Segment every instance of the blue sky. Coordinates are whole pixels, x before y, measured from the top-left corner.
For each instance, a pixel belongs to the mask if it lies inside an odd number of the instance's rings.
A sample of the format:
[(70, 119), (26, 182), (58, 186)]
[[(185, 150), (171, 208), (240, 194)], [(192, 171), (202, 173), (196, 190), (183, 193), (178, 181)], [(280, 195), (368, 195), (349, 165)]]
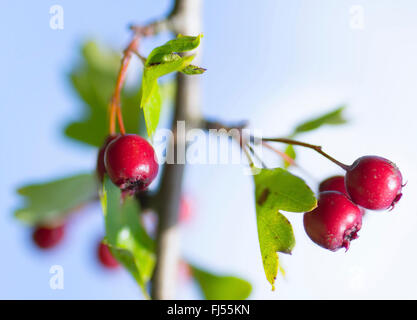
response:
[[(300, 216), (291, 215), (298, 243), (293, 255), (282, 259), (288, 278), (279, 280), (277, 292), (271, 293), (264, 278), (256, 235), (251, 180), (236, 166), (192, 166), (187, 170), (185, 190), (191, 191), (198, 205), (195, 221), (183, 228), (183, 250), (188, 257), (217, 271), (234, 273), (250, 280), (254, 286), (253, 298), (381, 298), (391, 297), (416, 298), (415, 284), (417, 284), (414, 230), (417, 224), (417, 217), (412, 195), (416, 193), (415, 117), (417, 64), (416, 60), (417, 2), (410, 0), (339, 1), (321, 0), (319, 5), (312, 1), (205, 1), (204, 10), (203, 66), (209, 70), (202, 77), (204, 115), (229, 121), (249, 119), (253, 128), (262, 128), (266, 135), (284, 135), (299, 121), (343, 103), (348, 103), (349, 124), (339, 128), (324, 128), (302, 139), (321, 144), (346, 163), (363, 154), (377, 154), (390, 158), (400, 166), (408, 183), (404, 197), (393, 214), (374, 213), (367, 216), (360, 240), (356, 240), (348, 254), (327, 252), (311, 244), (304, 234)], [(163, 15), (170, 7), (170, 1), (6, 1), (0, 3), (0, 34), (3, 44), (0, 53), (0, 65), (3, 75), (0, 79), (1, 144), (0, 171), (2, 182), (0, 186), (0, 241), (3, 245), (3, 262), (0, 268), (0, 298), (138, 298), (138, 291), (130, 276), (123, 272), (111, 274), (99, 268), (94, 257), (95, 246), (103, 231), (100, 208), (93, 206), (75, 218), (68, 230), (68, 236), (60, 249), (50, 253), (39, 253), (30, 242), (30, 231), (13, 219), (12, 210), (20, 204), (14, 190), (22, 184), (93, 169), (96, 150), (65, 139), (62, 134), (63, 125), (80, 115), (80, 103), (70, 87), (66, 76), (78, 57), (78, 49), (83, 40), (94, 38), (121, 50), (129, 40), (128, 23), (145, 22)], [(336, 168), (310, 152), (302, 150), (298, 161), (319, 180), (337, 172)], [(54, 263), (65, 267), (65, 290), (55, 292), (49, 288), (49, 269)], [(52, 30), (49, 26), (49, 7), (59, 3), (64, 9), (64, 30)], [(363, 5), (365, 21), (364, 28), (359, 30), (350, 28), (352, 5)], [(144, 53), (167, 39), (166, 34), (144, 42)], [(195, 297), (195, 288), (181, 288), (179, 298)], [(322, 280), (331, 275), (332, 281)]]

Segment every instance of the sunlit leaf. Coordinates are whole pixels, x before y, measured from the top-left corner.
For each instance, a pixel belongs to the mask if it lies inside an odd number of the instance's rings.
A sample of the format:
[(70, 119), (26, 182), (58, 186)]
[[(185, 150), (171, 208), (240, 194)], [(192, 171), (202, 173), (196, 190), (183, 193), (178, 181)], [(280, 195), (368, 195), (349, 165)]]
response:
[(206, 69), (193, 65), (189, 64), (188, 66), (181, 70), (182, 73), (189, 75), (196, 75), (204, 73), (206, 70)]
[[(288, 145), (285, 150), (285, 154), (292, 159), (295, 160), (296, 156), (296, 154), (293, 146), (292, 145)], [(285, 160), (284, 160), (284, 167), (287, 168), (292, 164), (289, 161)]]
[(140, 210), (138, 203), (133, 196), (125, 196), (121, 199), (121, 190), (113, 184), (107, 176), (105, 178), (103, 192), (101, 199), (105, 219), (106, 235), (105, 240), (114, 256), (132, 275), (143, 290), (146, 296), (146, 286), (152, 275), (155, 264), (155, 250), (153, 240), (150, 238), (141, 224), (139, 216)]
[(141, 106), (143, 109), (147, 130), (148, 136), (152, 137), (158, 125), (159, 121), (162, 102), (158, 82), (158, 78), (170, 73), (181, 70), (190, 64), (194, 57), (195, 56), (186, 56), (175, 60), (155, 65), (152, 65), (145, 67), (142, 78), (141, 99)]
[(146, 61), (146, 66), (149, 66), (153, 64), (158, 64), (162, 62), (172, 61), (173, 54), (190, 51), (195, 49), (199, 46), (201, 37), (202, 39), (202, 34), (195, 37), (193, 36), (182, 36), (180, 35), (175, 39), (169, 41), (163, 45), (156, 48), (152, 50), (148, 57)]
[(303, 180), (285, 170), (280, 168), (274, 169), (260, 169), (259, 174), (254, 175), (256, 208), (258, 235), (263, 264), (267, 280), (271, 283), (273, 291), (279, 265), (277, 252), (290, 253), (295, 245), (295, 240), (291, 224), (279, 211), (300, 212), (304, 212), (312, 210), (317, 204), (316, 200), (313, 193)]

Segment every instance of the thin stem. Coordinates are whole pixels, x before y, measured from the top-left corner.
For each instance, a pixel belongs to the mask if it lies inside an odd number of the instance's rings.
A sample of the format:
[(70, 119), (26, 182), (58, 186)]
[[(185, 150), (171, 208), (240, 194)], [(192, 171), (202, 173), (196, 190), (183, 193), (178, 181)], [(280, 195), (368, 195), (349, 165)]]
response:
[(123, 57), (121, 62), (121, 66), (119, 70), (116, 82), (114, 93), (112, 97), (110, 111), (110, 119), (109, 128), (110, 134), (115, 134), (115, 123), (116, 117), (118, 118), (119, 128), (122, 134), (125, 134), (125, 130), (121, 110), (121, 93), (125, 80), (129, 64), (132, 56), (132, 52), (137, 51), (141, 35), (136, 32), (133, 38), (127, 47), (124, 51)]
[(315, 145), (310, 144), (290, 139), (284, 138), (262, 138), (261, 141), (278, 142), (292, 145), (296, 145), (308, 148), (314, 150), (340, 167), (345, 170), (348, 170), (349, 166), (337, 160), (329, 155), (323, 151), (321, 146)]
[(122, 135), (125, 135), (126, 131), (125, 130), (122, 114), (120, 105), (116, 106), (116, 107), (118, 119), (119, 128)]
[(264, 141), (262, 141), (262, 145), (268, 149), (274, 152), (284, 159), (287, 162), (294, 166), (298, 166), (296, 162), (289, 156), (284, 152), (271, 146), (271, 145)]
[(145, 65), (146, 61), (146, 57), (145, 57), (138, 52), (139, 51), (134, 51), (133, 53), (140, 59), (143, 65)]
[(254, 157), (258, 160), (263, 168), (267, 168), (267, 166), (259, 156), (254, 149), (248, 142), (246, 145), (249, 150)]
[(113, 100), (109, 105), (109, 134), (113, 136), (114, 135), (116, 134), (116, 120), (115, 122), (116, 114), (115, 106), (113, 102)]
[(291, 165), (298, 168), (303, 174), (313, 180), (317, 180), (316, 178), (312, 176), (309, 172), (302, 167), (293, 159), (284, 152), (276, 148), (275, 148), (265, 141), (262, 141), (262, 145), (268, 149), (276, 153)]
[(245, 154), (248, 160), (250, 168), (254, 168), (254, 166), (255, 166), (252, 158), (250, 154), (247, 149), (247, 146), (245, 146), (241, 147), (241, 150), (244, 151)]

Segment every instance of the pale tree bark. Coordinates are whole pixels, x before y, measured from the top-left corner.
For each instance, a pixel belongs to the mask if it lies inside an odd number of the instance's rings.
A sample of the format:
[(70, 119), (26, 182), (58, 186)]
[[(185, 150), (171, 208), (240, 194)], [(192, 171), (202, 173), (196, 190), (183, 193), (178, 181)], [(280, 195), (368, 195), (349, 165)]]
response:
[[(178, 136), (177, 140), (167, 146), (167, 154), (173, 151), (175, 158), (175, 164), (166, 164), (163, 170), (161, 181), (161, 187), (158, 193), (158, 211), (159, 217), (157, 235), (157, 261), (152, 286), (152, 299), (174, 299), (176, 291), (176, 282), (178, 275), (178, 265), (180, 254), (180, 243), (178, 225), (178, 216), (185, 165), (184, 151), (186, 147), (185, 136)], [(188, 76), (178, 72), (177, 79), (177, 90), (172, 128), (175, 136), (178, 128), (177, 121), (185, 121), (186, 129), (199, 127), (201, 119), (200, 112), (200, 91), (199, 76)], [(170, 18), (170, 27), (174, 32), (186, 35), (196, 35), (202, 32), (201, 19), (202, 0), (176, 0), (174, 8)], [(197, 52), (197, 57), (201, 56), (201, 49)]]

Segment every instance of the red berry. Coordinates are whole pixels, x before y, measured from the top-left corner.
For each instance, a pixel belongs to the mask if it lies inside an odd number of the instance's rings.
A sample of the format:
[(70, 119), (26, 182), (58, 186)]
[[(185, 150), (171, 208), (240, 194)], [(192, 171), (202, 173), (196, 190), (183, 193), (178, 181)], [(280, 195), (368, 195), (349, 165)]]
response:
[(323, 181), (319, 186), (319, 192), (330, 191), (337, 191), (347, 196), (348, 196), (345, 186), (345, 181), (344, 176), (339, 175), (337, 176), (333, 176)]
[(104, 156), (106, 148), (109, 144), (111, 142), (115, 139), (119, 137), (121, 135), (109, 135), (105, 140), (101, 148), (99, 149), (97, 159), (96, 170), (97, 176), (100, 182), (102, 182), (103, 181), (104, 175), (106, 172), (104, 160)]
[(322, 247), (330, 250), (335, 251), (343, 247), (348, 250), (351, 240), (358, 237), (357, 232), (361, 229), (362, 223), (362, 213), (359, 207), (350, 201), (346, 196), (339, 192), (335, 191), (326, 191), (319, 194), (318, 206), (312, 211), (304, 214), (304, 227), (311, 240)]
[(137, 135), (130, 134), (121, 136), (113, 141), (107, 146), (104, 157), (106, 170), (111, 180), (123, 190), (138, 191), (146, 189), (155, 178), (158, 172), (158, 165), (155, 153), (153, 147), (143, 138)]
[(347, 191), (353, 202), (365, 208), (373, 210), (378, 210), (387, 209), (394, 206), (401, 198), (402, 182), (402, 177), (401, 173), (394, 163), (381, 157), (375, 156), (365, 156), (356, 160), (347, 170), (345, 181)]
[(46, 249), (52, 248), (53, 247), (57, 245), (62, 239), (64, 235), (64, 227), (62, 224), (61, 226), (55, 227), (50, 227), (42, 226), (36, 227), (33, 233), (33, 239), (36, 244), (39, 248)]
[[(319, 186), (319, 192), (330, 191), (337, 191), (343, 194), (349, 198), (350, 200), (350, 197), (346, 190), (345, 183), (345, 177), (343, 176), (333, 176), (323, 181)], [(363, 215), (364, 213), (365, 215), (365, 209), (361, 207), (359, 207)]]
[(98, 257), (103, 266), (104, 266), (111, 269), (118, 267), (119, 265), (118, 261), (114, 258), (109, 248), (106, 244), (101, 241), (100, 242), (98, 248)]

